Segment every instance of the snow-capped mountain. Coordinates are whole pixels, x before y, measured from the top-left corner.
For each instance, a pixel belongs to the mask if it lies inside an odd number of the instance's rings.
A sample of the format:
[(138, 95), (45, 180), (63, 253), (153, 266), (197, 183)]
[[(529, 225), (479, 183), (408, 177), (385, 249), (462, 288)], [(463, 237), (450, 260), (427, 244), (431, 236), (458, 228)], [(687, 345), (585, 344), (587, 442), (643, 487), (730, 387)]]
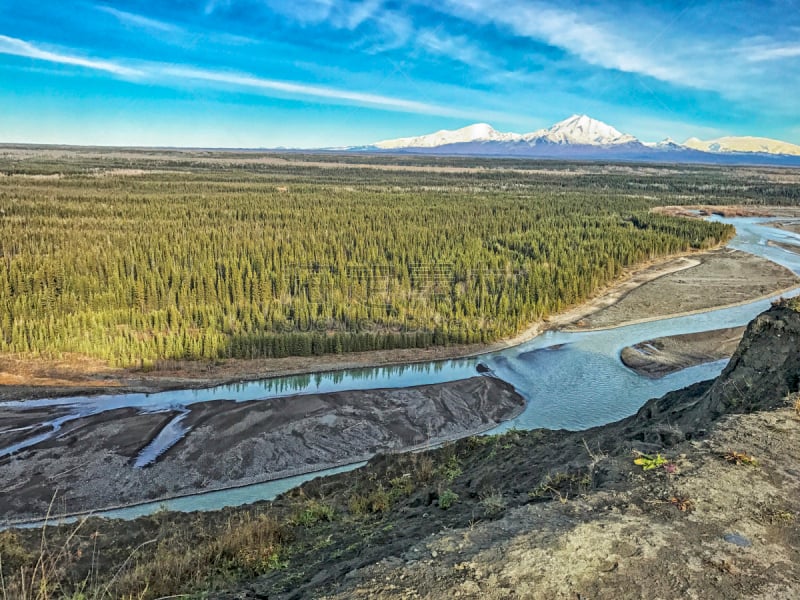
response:
[(550, 127), (525, 134), (497, 131), (487, 123), (479, 123), (456, 130), (442, 130), (431, 134), (381, 141), (368, 146), (350, 147), (349, 151), (386, 152), (473, 156), (496, 156), (593, 160), (608, 160), (737, 164), (775, 164), (800, 165), (800, 146), (766, 138), (742, 137), (727, 137), (705, 141), (692, 137), (682, 145), (669, 138), (657, 143), (642, 142), (632, 135), (624, 133), (603, 122), (584, 115), (574, 115)]
[(673, 150), (678, 151), (687, 149), (686, 147), (676, 142), (672, 138), (668, 137), (663, 140), (659, 142), (643, 142), (644, 145), (650, 148), (665, 150)]
[(743, 137), (728, 136), (704, 141), (694, 137), (687, 139), (683, 145), (689, 148), (706, 152), (719, 153), (758, 153), (800, 156), (800, 146), (783, 141), (760, 137), (742, 136)]
[(529, 143), (546, 143), (597, 146), (637, 143), (639, 142), (634, 136), (622, 133), (613, 127), (607, 124), (584, 115), (574, 115), (569, 118), (557, 123), (551, 127), (522, 135), (522, 139)]
[(472, 143), (498, 142), (507, 144), (523, 142), (529, 145), (546, 144), (560, 144), (596, 146), (636, 143), (639, 141), (634, 137), (620, 132), (613, 127), (584, 115), (575, 115), (548, 128), (525, 134), (499, 132), (486, 123), (475, 124), (454, 131), (442, 130), (431, 134), (383, 141), (373, 144), (374, 147), (382, 149), (419, 148), (433, 148), (455, 144)]
[(520, 134), (498, 132), (487, 123), (478, 123), (456, 130), (441, 130), (431, 134), (383, 141), (375, 143), (375, 147), (383, 149), (410, 148), (430, 148), (447, 145), (474, 142), (512, 142), (521, 140)]

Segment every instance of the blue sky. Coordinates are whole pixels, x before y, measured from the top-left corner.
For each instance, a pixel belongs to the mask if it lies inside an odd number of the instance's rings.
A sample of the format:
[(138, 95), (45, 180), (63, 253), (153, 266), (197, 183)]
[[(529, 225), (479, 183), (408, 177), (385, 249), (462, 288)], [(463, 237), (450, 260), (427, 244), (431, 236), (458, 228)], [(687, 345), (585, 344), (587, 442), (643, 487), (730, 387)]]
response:
[(645, 140), (728, 135), (759, 135), (800, 143), (800, 0), (729, 1), (725, 2), (631, 0), (626, 2), (549, 0), (183, 0), (140, 1), (0, 0), (0, 142), (239, 147), (314, 147), (359, 144), (486, 121), (502, 131), (525, 132), (548, 126), (575, 113), (586, 113)]

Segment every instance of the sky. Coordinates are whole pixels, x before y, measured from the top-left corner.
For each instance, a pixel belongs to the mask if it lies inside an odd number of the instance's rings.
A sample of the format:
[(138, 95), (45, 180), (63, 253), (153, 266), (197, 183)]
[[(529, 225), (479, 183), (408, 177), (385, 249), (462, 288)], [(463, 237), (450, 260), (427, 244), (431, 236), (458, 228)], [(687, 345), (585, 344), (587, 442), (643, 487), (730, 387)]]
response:
[(487, 122), (499, 130), (523, 133), (547, 127), (574, 114), (587, 114), (647, 141), (694, 136), (706, 139), (727, 135), (756, 135), (800, 143), (800, 0), (628, 0), (624, 2), (552, 0), (164, 0), (154, 1), (0, 0), (0, 142), (112, 145), (263, 148), (356, 145)]

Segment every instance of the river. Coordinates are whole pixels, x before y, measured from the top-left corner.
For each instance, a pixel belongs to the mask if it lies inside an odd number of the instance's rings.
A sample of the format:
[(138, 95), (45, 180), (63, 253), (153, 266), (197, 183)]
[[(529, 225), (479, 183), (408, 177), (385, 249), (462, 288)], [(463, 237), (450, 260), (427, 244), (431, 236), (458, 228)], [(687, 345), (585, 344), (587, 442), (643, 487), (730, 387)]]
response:
[[(770, 305), (769, 299), (740, 306), (604, 330), (581, 332), (550, 331), (518, 346), (478, 357), (391, 367), (370, 368), (278, 378), (205, 389), (180, 390), (151, 394), (103, 395), (0, 403), (5, 406), (62, 406), (68, 413), (49, 423), (52, 430), (11, 447), (0, 449), (0, 456), (34, 444), (57, 433), (61, 425), (68, 420), (118, 408), (131, 407), (150, 412), (180, 409), (192, 404), (224, 399), (237, 401), (262, 400), (288, 395), (379, 388), (396, 388), (446, 382), (475, 376), (478, 362), (484, 363), (499, 377), (511, 383), (527, 401), (526, 409), (516, 418), (501, 425), (488, 433), (499, 433), (509, 429), (560, 428), (576, 430), (608, 423), (633, 414), (646, 400), (718, 375), (727, 361), (720, 361), (685, 369), (655, 381), (638, 375), (620, 363), (619, 352), (623, 347), (656, 337), (744, 325)], [(162, 508), (184, 511), (217, 509), (271, 498), (309, 479), (358, 467), (360, 464), (270, 482), (96, 513), (111, 518), (134, 518)], [(735, 225), (738, 233), (728, 246), (767, 258), (800, 274), (800, 255), (767, 244), (768, 240), (800, 244), (800, 235), (766, 226), (767, 218), (712, 218)], [(140, 456), (137, 465), (142, 466), (176, 442), (184, 433), (179, 414)], [(799, 288), (785, 295), (800, 293)]]

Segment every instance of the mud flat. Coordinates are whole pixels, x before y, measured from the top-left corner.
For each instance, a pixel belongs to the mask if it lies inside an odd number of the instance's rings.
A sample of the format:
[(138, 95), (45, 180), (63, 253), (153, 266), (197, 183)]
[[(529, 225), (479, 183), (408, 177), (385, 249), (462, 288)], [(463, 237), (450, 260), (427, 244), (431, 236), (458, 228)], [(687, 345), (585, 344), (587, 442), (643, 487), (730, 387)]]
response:
[(773, 227), (793, 232), (794, 233), (800, 233), (800, 222), (794, 221), (788, 221), (786, 222), (776, 222), (771, 224)]
[(767, 242), (767, 245), (780, 248), (796, 254), (800, 254), (800, 245), (789, 243), (783, 242), (779, 242), (771, 240)]
[(585, 329), (602, 329), (701, 312), (750, 302), (784, 292), (800, 285), (800, 279), (788, 269), (766, 259), (733, 249), (721, 249), (693, 256), (700, 263), (695, 266), (654, 279), (634, 289), (615, 303), (573, 323), (569, 328), (578, 330)]
[[(525, 402), (510, 385), (491, 377), (482, 376), (456, 382), (401, 389), (387, 389), (298, 396), (249, 402), (217, 401), (188, 406), (185, 412), (142, 413), (128, 407), (68, 421), (55, 437), (0, 459), (3, 504), (0, 522), (44, 516), (55, 493), (57, 513), (63, 514), (130, 504), (261, 482), (365, 460), (377, 453), (414, 449), (484, 431), (521, 413)], [(0, 443), (5, 448), (32, 434), (45, 417), (54, 419), (65, 415), (65, 407), (56, 407), (51, 414), (43, 415), (42, 410), (6, 407), (0, 411)], [(189, 432), (164, 446), (165, 450), (154, 463), (137, 469), (134, 465), (163, 429), (181, 415), (180, 428)]]
[(625, 365), (641, 375), (656, 379), (685, 368), (728, 358), (733, 354), (745, 330), (744, 326), (680, 335), (660, 337), (623, 348), (620, 354), (620, 359)]

